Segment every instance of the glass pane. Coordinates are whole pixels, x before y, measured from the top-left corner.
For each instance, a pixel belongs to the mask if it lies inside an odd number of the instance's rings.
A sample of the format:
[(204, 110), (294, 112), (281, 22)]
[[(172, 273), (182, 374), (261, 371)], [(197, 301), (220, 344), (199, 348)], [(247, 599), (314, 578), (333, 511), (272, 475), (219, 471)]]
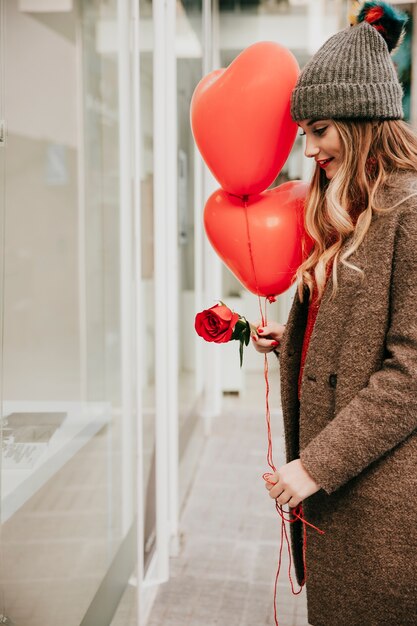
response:
[[(190, 441), (192, 433), (197, 423), (196, 404), (196, 380), (195, 343), (199, 339), (196, 333), (189, 331), (194, 327), (195, 305), (194, 301), (196, 284), (194, 250), (195, 242), (194, 236), (195, 222), (194, 218), (196, 185), (195, 158), (196, 149), (190, 126), (190, 103), (195, 87), (202, 77), (203, 48), (202, 37), (202, 6), (198, 0), (183, 0), (177, 4), (176, 40), (177, 60), (178, 170), (178, 248), (180, 275), (179, 280), (179, 308), (180, 334), (179, 356), (180, 360), (179, 375), (179, 445), (180, 465)], [(184, 495), (190, 478), (189, 473), (180, 472), (180, 499)], [(202, 228), (200, 222), (196, 228)]]
[(113, 37), (117, 37), (117, 0), (105, 3), (101, 0), (90, 1), (83, 4), (82, 14), (83, 62), (83, 106), (86, 131), (84, 138), (85, 184), (85, 204), (83, 220), (85, 229), (85, 250), (86, 364), (86, 395), (89, 400), (96, 400), (108, 395), (116, 407), (121, 405), (120, 360), (120, 299), (113, 296), (120, 294), (120, 226), (119, 185), (119, 124), (117, 39), (110, 50), (106, 31), (112, 30)]
[(141, 0), (140, 5), (141, 35), (140, 76), (141, 106), (141, 156), (142, 162), (141, 181), (142, 281), (141, 279), (142, 301), (146, 304), (142, 313), (144, 320), (143, 332), (144, 360), (145, 364), (143, 382), (143, 423), (144, 515), (144, 564), (146, 573), (155, 549), (156, 515), (155, 446), (155, 319), (154, 230), (153, 180), (154, 176), (153, 159), (153, 28), (152, 3), (147, 0)]
[[(3, 294), (4, 292), (3, 278), (4, 258), (4, 229), (5, 207), (5, 158), (6, 154), (5, 141), (5, 131), (4, 120), (5, 116), (4, 109), (4, 86), (5, 66), (4, 43), (5, 24), (4, 23), (4, 0), (0, 0), (0, 243), (0, 303), (4, 302)], [(2, 375), (0, 378), (0, 475), (1, 477), (2, 465), (3, 433), (3, 394)], [(3, 304), (0, 304), (0, 373), (3, 369)], [(2, 508), (1, 499), (1, 479), (0, 482), (0, 521)], [(0, 605), (0, 614), (1, 612), (1, 603)]]
[(118, 99), (117, 0), (88, 0), (79, 4), (80, 11), (30, 12), (21, 7), (36, 7), (37, 2), (6, 1), (6, 55), (7, 61), (6, 108), (9, 131), (6, 166), (6, 223), (4, 304), (5, 308), (3, 409), (2, 522), (0, 576), (2, 594), (0, 610), (19, 626), (78, 626), (106, 577), (108, 596), (112, 593), (111, 562), (127, 536), (126, 503), (132, 508), (134, 487), (127, 492), (123, 476), (134, 469), (123, 465), (131, 457), (134, 435), (126, 442), (126, 425), (133, 433), (132, 416), (123, 412), (121, 350), (120, 214), (119, 149), (120, 104)]

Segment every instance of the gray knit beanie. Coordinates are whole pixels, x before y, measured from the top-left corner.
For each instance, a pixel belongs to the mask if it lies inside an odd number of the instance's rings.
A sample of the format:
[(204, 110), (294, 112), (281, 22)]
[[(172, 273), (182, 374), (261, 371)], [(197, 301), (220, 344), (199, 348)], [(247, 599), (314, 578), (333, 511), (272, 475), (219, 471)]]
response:
[(402, 103), (403, 92), (389, 53), (399, 42), (407, 17), (383, 2), (366, 2), (357, 17), (358, 23), (334, 35), (326, 42), (303, 68), (291, 97), (291, 115), (295, 121), (310, 119), (399, 119), (403, 118)]

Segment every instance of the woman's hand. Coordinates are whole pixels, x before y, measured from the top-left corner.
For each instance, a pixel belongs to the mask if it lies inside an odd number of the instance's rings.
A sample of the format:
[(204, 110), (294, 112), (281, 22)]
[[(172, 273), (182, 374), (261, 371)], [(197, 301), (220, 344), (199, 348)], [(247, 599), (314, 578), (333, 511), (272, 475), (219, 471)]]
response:
[(257, 325), (258, 336), (252, 334), (252, 343), (256, 350), (261, 353), (268, 353), (278, 348), (286, 327), (286, 326), (273, 321), (264, 326), (262, 326), (260, 321)]
[(276, 472), (269, 477), (265, 484), (271, 498), (276, 499), (280, 505), (289, 504), (290, 508), (295, 508), (298, 504), (306, 498), (319, 491), (320, 487), (309, 474), (302, 464), (301, 459), (296, 459), (283, 466)]

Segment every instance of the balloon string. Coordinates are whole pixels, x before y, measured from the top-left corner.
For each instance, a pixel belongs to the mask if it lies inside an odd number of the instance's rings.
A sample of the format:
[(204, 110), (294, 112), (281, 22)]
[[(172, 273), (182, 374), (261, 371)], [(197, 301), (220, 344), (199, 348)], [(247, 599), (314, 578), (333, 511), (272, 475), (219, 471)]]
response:
[(247, 238), (250, 259), (254, 278), (256, 287), (256, 292), (258, 296), (259, 303), (261, 311), (262, 322), (264, 326), (264, 320), (262, 312), (262, 308), (260, 303), (259, 288), (256, 273), (251, 240), (250, 233), (248, 213), (248, 195), (243, 195), (242, 199), (244, 207)]
[[(269, 376), (268, 377), (269, 367), (266, 353), (264, 356), (264, 376), (266, 392), (265, 395), (265, 410), (267, 430), (268, 443), (267, 458), (267, 462), (270, 468), (275, 472), (276, 468), (273, 461), (272, 438), (271, 420), (269, 398), (270, 391)], [(262, 322), (263, 327), (267, 325), (267, 300), (265, 297), (264, 307), (265, 305), (265, 311), (262, 310), (262, 305), (260, 296), (258, 294), (258, 299)]]
[[(285, 511), (281, 505), (275, 500), (276, 509), (281, 519), (281, 525), (280, 544), (278, 556), (278, 563), (274, 585), (274, 614), (275, 626), (279, 626), (277, 610), (277, 587), (282, 564), (282, 555), (284, 540), (286, 545), (288, 554), (288, 577), (293, 595), (299, 595), (306, 583), (307, 579), (307, 564), (306, 560), (307, 544), (307, 526), (309, 526), (322, 535), (326, 533), (325, 532), (307, 521), (304, 517), (302, 505), (300, 504), (289, 512)], [(295, 589), (291, 571), (292, 567), (292, 559), (290, 543), (286, 526), (286, 523), (294, 523), (299, 520), (303, 525), (303, 545), (302, 549), (303, 571), (303, 578), (299, 586), (299, 589)], [(268, 473), (263, 476), (268, 478)], [(287, 518), (285, 514), (290, 515)]]
[[(248, 195), (244, 195), (240, 198), (242, 199), (245, 211), (245, 216), (248, 246), (249, 250), (249, 254), (251, 262), (256, 288), (256, 293), (258, 294), (259, 304), (260, 302), (260, 298), (259, 294), (260, 292), (257, 279), (254, 260), (250, 234), (248, 214)], [(275, 302), (276, 299), (274, 295), (269, 295), (265, 297), (270, 303)], [(262, 316), (263, 325), (265, 325), (263, 317)], [(262, 308), (261, 310), (261, 316), (262, 314)]]
[(269, 369), (267, 356), (265, 353), (264, 358), (264, 375), (266, 391), (265, 396), (266, 415), (267, 435), (268, 442), (267, 457), (267, 462), (270, 468), (276, 473), (276, 468), (273, 461), (272, 431), (271, 426), (271, 419), (269, 399), (270, 388), (268, 375)]
[[(251, 264), (256, 287), (256, 292), (258, 296), (258, 301), (262, 323), (262, 327), (267, 324), (267, 298), (265, 298), (265, 311), (263, 311), (259, 288), (256, 273), (251, 240), (248, 213), (248, 196), (246, 195), (242, 197), (245, 213), (245, 217), (248, 247)], [(265, 353), (264, 360), (264, 374), (266, 389), (266, 417), (268, 437), (268, 443), (267, 462), (270, 468), (275, 472), (276, 468), (273, 462), (272, 447), (272, 439), (270, 419), (269, 394), (270, 389), (268, 375), (268, 363), (267, 356)]]
[[(291, 509), (290, 512), (284, 511), (283, 507), (275, 499), (275, 504), (277, 512), (281, 519), (281, 525), (280, 544), (278, 558), (278, 562), (274, 585), (274, 614), (275, 626), (279, 626), (277, 610), (277, 588), (282, 562), (282, 556), (284, 541), (286, 545), (288, 554), (288, 577), (293, 595), (300, 594), (307, 580), (307, 563), (306, 559), (307, 549), (307, 526), (315, 530), (320, 534), (325, 534), (322, 530), (312, 524), (305, 519), (301, 502), (297, 507)], [(296, 591), (291, 571), (292, 567), (292, 559), (290, 543), (286, 526), (286, 523), (293, 523), (297, 521), (301, 522), (303, 531), (302, 557), (303, 567), (303, 578), (298, 589)], [(267, 354), (264, 354), (264, 374), (266, 391), (265, 395), (267, 434), (268, 441), (267, 462), (272, 471), (277, 472), (273, 460), (272, 432), (271, 425), (271, 419), (269, 399), (270, 389), (268, 372), (269, 373)], [(267, 325), (267, 299), (265, 299), (265, 312), (262, 311), (262, 305), (258, 294), (259, 303), (263, 325)], [(272, 473), (267, 472), (263, 474), (263, 479), (271, 482)]]
[[(293, 595), (298, 595), (302, 591), (307, 579), (307, 565), (306, 561), (307, 545), (307, 526), (309, 526), (321, 534), (325, 533), (304, 518), (303, 509), (301, 504), (291, 510), (288, 518), (284, 516), (286, 513), (276, 499), (275, 502), (276, 509), (281, 519), (281, 531), (277, 570), (276, 573), (274, 587), (274, 613), (275, 625), (279, 626), (277, 611), (277, 587), (279, 576), (281, 570), (283, 546), (285, 541), (287, 548), (289, 560), (288, 575)], [(292, 562), (290, 543), (286, 526), (286, 522), (293, 523), (299, 520), (303, 526), (303, 546), (302, 550), (303, 570), (303, 578), (300, 584), (300, 588), (295, 590), (291, 572)], [(277, 471), (273, 461), (273, 453), (271, 421), (269, 399), (270, 387), (268, 373), (268, 364), (267, 353), (264, 356), (264, 375), (266, 390), (265, 398), (266, 410), (266, 418), (268, 442), (267, 463), (274, 473)], [(245, 213), (247, 237), (249, 252), (258, 298), (259, 307), (263, 326), (267, 325), (267, 301), (271, 302), (275, 301), (275, 296), (270, 296), (265, 298), (265, 311), (263, 311), (256, 274), (250, 235), (248, 215), (248, 196), (243, 196), (242, 200), (244, 205)], [(272, 473), (267, 472), (263, 474), (263, 479), (271, 482)]]

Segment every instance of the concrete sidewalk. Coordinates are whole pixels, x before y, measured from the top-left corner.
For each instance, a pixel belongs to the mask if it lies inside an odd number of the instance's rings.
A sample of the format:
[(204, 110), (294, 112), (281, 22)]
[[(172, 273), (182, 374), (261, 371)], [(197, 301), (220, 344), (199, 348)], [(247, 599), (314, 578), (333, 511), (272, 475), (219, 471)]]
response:
[[(264, 487), (262, 474), (269, 469), (266, 462), (267, 440), (264, 403), (265, 388), (262, 375), (246, 375), (245, 394), (240, 397), (225, 396), (223, 414), (214, 420), (212, 435), (205, 445), (192, 487), (181, 518), (181, 547), (179, 556), (171, 560), (171, 579), (160, 587), (149, 621), (149, 626), (272, 626), (274, 622), (273, 601), (273, 587), (278, 557), (280, 522), (273, 503)], [(298, 596), (292, 596), (287, 575), (288, 558), (285, 546), (277, 599), (279, 626), (307, 626), (307, 618), (305, 590)], [(274, 438), (274, 462), (277, 467), (284, 463), (281, 415), (278, 410), (278, 378), (275, 366), (270, 372), (271, 388), (272, 427)]]

